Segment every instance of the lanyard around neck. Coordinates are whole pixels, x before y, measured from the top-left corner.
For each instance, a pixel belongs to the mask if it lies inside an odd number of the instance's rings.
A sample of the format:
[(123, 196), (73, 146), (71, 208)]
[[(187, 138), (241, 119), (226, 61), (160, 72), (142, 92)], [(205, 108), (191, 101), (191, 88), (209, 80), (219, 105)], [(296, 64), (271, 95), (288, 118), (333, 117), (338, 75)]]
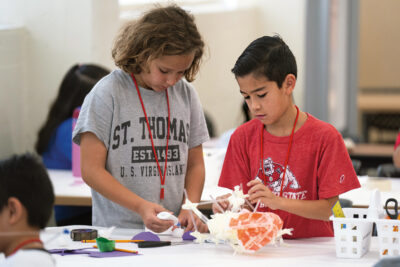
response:
[(11, 253), (10, 255), (14, 254), (15, 253), (23, 247), (29, 244), (34, 243), (38, 243), (43, 244), (43, 243), (40, 239), (36, 238), (34, 239), (29, 239), (22, 242), (17, 245)]
[[(295, 105), (297, 112), (295, 120), (290, 137), (289, 144), (286, 156), (284, 167), (283, 177), (282, 178), (280, 192), (280, 196), (282, 196), (283, 191), (283, 187), (285, 179), (286, 171), (292, 144), (295, 128), (298, 120), (299, 114), (299, 108), (296, 106)], [(263, 171), (264, 176), (264, 180), (265, 184), (267, 184), (264, 166), (263, 165), (263, 150), (264, 144), (263, 146), (263, 141), (264, 125), (261, 129), (261, 156), (260, 154), (262, 173)]]
[(170, 109), (168, 93), (168, 89), (165, 90), (167, 103), (168, 113), (168, 120), (166, 148), (165, 156), (164, 173), (162, 173), (162, 172), (158, 158), (155, 148), (150, 126), (147, 115), (141, 95), (135, 78), (133, 74), (131, 72), (131, 76), (136, 88), (140, 101), (142, 108), (146, 121), (150, 137), (152, 148), (157, 165), (160, 178), (161, 187), (160, 192), (160, 199), (163, 200), (164, 198), (164, 191), (165, 179), (167, 167), (168, 151), (168, 147), (170, 135)]

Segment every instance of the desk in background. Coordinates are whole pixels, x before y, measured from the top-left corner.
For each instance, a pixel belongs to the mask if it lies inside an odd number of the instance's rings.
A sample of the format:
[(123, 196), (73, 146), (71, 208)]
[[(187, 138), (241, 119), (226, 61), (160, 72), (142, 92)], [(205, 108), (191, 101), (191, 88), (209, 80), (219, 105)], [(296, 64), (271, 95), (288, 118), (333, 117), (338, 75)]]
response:
[[(91, 188), (79, 177), (74, 177), (71, 170), (48, 170), (49, 175), (55, 192), (55, 205), (80, 206), (92, 206)], [(206, 201), (211, 200), (210, 195), (214, 197), (228, 193), (231, 190), (217, 187), (220, 169), (219, 161), (217, 161), (214, 154), (208, 154), (206, 164), (208, 167), (206, 170), (206, 180), (201, 200)], [(222, 154), (218, 154), (219, 159)]]
[(393, 163), (392, 158), (393, 153), (394, 149), (394, 145), (388, 144), (368, 144), (358, 144), (348, 149), (351, 160), (352, 159), (361, 160), (361, 169), (360, 174), (363, 175), (367, 174), (367, 170), (370, 168), (377, 168), (379, 164), (389, 163)]
[(381, 193), (381, 201), (383, 206), (388, 198), (397, 198), (400, 202), (400, 178), (387, 178), (377, 177), (359, 176), (359, 180), (362, 188), (355, 189), (340, 195), (340, 198), (343, 198), (351, 200), (353, 204), (353, 207), (362, 208), (366, 208), (369, 206), (371, 193), (374, 189), (378, 189)]
[[(56, 197), (55, 204), (60, 205), (92, 206), (92, 204), (90, 188), (83, 182), (76, 182), (81, 180), (73, 176), (71, 171), (49, 170), (49, 174), (54, 188)], [(376, 188), (381, 191), (383, 205), (387, 198), (393, 197), (400, 200), (400, 178), (387, 178), (375, 177), (359, 176), (361, 188), (353, 190), (341, 195), (341, 198), (350, 199), (355, 207), (369, 207), (369, 200), (372, 190)], [(215, 181), (209, 181), (206, 185), (203, 191), (202, 200), (206, 201), (210, 200), (210, 195), (214, 197), (228, 193), (230, 189), (221, 188), (216, 186)], [(203, 206), (202, 209), (206, 209), (210, 207)]]
[(55, 205), (81, 206), (92, 206), (91, 189), (87, 184), (83, 182), (82, 178), (73, 176), (72, 171), (68, 170), (48, 170), (51, 182), (52, 182), (55, 194)]

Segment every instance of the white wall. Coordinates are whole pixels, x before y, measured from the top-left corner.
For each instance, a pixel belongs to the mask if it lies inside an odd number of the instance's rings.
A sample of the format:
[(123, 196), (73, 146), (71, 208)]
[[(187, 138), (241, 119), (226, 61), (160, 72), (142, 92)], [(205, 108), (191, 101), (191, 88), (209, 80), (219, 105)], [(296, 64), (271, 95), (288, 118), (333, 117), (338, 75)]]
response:
[[(0, 114), (0, 159), (12, 153), (32, 150), (37, 137), (37, 132), (44, 121), (51, 103), (55, 97), (62, 78), (70, 66), (78, 62), (91, 62), (114, 68), (110, 54), (112, 42), (120, 25), (118, 0), (0, 0), (0, 68), (5, 71), (0, 72), (0, 97), (1, 111), (7, 110)], [(278, 1), (254, 1), (255, 7), (242, 7), (238, 9), (225, 9), (209, 12), (203, 10), (199, 12), (194, 11), (198, 26), (209, 48), (209, 53), (194, 84), (198, 90), (204, 109), (213, 117), (218, 134), (241, 123), (240, 111), (241, 97), (235, 80), (230, 70), (243, 49), (254, 39), (266, 34), (279, 33), (291, 48), (295, 55), (299, 66), (298, 84), (294, 94), (298, 106), (302, 105), (302, 91), (304, 71), (304, 54), (305, 0), (284, 0)], [(19, 25), (20, 29), (9, 31), (10, 25)]]
[(238, 57), (251, 41), (260, 36), (262, 31), (262, 27), (258, 21), (259, 13), (256, 8), (247, 8), (243, 9), (209, 13), (195, 14), (196, 22), (201, 33), (208, 47), (209, 52), (202, 66), (198, 77), (193, 83), (198, 91), (204, 109), (214, 120), (218, 135), (231, 128), (238, 126), (244, 119), (241, 115), (241, 106), (243, 99), (239, 92), (239, 88), (231, 71)]
[(0, 158), (4, 155), (8, 155), (14, 152), (21, 152), (29, 145), (26, 141), (27, 110), (26, 101), (26, 69), (24, 65), (26, 54), (26, 33), (23, 28), (17, 27), (7, 27), (7, 29), (0, 29)]
[(305, 20), (306, 12), (306, 0), (265, 0), (261, 1), (258, 1), (258, 9), (261, 13), (261, 25), (263, 25), (264, 35), (270, 35), (279, 34), (289, 47), (293, 53), (296, 59), (298, 71), (297, 83), (293, 94), (294, 94), (295, 103), (301, 108), (303, 104), (304, 87), (305, 79), (305, 38), (306, 24)]
[[(39, 128), (44, 122), (51, 103), (55, 97), (62, 77), (73, 64), (81, 62), (93, 62), (112, 67), (110, 49), (112, 41), (109, 37), (115, 35), (118, 25), (118, 2), (106, 0), (39, 0), (33, 1), (25, 0), (0, 0), (0, 35), (5, 37), (16, 24), (22, 27), (22, 31), (13, 33), (20, 36), (12, 39), (0, 38), (3, 45), (0, 61), (0, 67), (9, 70), (0, 76), (1, 103), (5, 104), (4, 109), (11, 110), (16, 107), (18, 112), (0, 114), (0, 121), (12, 122), (12, 127), (1, 130), (0, 149), (0, 158), (4, 157), (13, 152), (22, 152), (28, 150), (33, 150)], [(9, 62), (2, 57), (15, 57), (22, 54), (19, 66), (12, 69)], [(21, 47), (22, 43), (15, 38), (24, 39), (25, 45)], [(26, 70), (25, 74), (21, 73), (22, 69)], [(11, 144), (8, 140), (14, 140)]]

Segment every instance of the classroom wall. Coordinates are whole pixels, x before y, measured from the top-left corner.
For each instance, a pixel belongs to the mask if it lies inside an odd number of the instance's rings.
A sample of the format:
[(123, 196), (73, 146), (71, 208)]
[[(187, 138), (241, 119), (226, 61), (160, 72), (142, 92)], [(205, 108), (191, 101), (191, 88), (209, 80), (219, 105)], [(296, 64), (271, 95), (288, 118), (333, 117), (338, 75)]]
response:
[(214, 122), (217, 136), (227, 130), (238, 126), (243, 120), (241, 112), (241, 106), (243, 98), (239, 92), (239, 88), (231, 71), (237, 58), (249, 43), (251, 41), (261, 35), (262, 28), (258, 20), (259, 13), (255, 7), (243, 9), (210, 13), (195, 14), (198, 27), (207, 45), (208, 52), (197, 79), (193, 83), (198, 90), (203, 109), (210, 115)]
[(398, 15), (400, 8), (400, 1), (396, 0), (383, 0), (379, 1), (369, 0), (362, 0), (360, 3), (360, 24), (359, 75), (359, 88), (377, 88), (375, 89), (397, 88), (400, 92), (400, 52), (399, 54), (400, 34), (399, 28), (400, 22), (400, 16)]
[(14, 152), (21, 152), (29, 145), (25, 142), (27, 129), (27, 120), (26, 115), (27, 111), (26, 100), (26, 87), (25, 83), (26, 73), (24, 62), (26, 47), (26, 31), (21, 27), (7, 27), (7, 29), (0, 29), (0, 156), (12, 154)]
[[(51, 103), (55, 97), (62, 78), (70, 66), (78, 62), (94, 62), (114, 69), (110, 54), (112, 43), (117, 31), (124, 19), (119, 18), (118, 0), (38, 0), (34, 1), (22, 0), (0, 0), (0, 68), (5, 71), (0, 72), (0, 102), (1, 106), (0, 123), (8, 127), (0, 127), (0, 159), (17, 152), (32, 151), (39, 129), (44, 122)], [(293, 50), (299, 65), (299, 70), (303, 69), (305, 0), (286, 0), (278, 1), (269, 0), (265, 1), (254, 1), (255, 7), (246, 6), (237, 8), (230, 7), (226, 9), (193, 11), (199, 28), (209, 48), (209, 54), (204, 63), (195, 84), (204, 108), (212, 117), (216, 125), (217, 135), (238, 125), (242, 120), (240, 109), (242, 98), (238, 92), (238, 87), (230, 70), (242, 50), (255, 38), (266, 34), (279, 33)], [(302, 106), (302, 79), (305, 71), (300, 71), (295, 97), (297, 104)]]
[[(22, 0), (0, 0), (0, 36), (14, 35), (12, 39), (0, 38), (2, 45), (0, 51), (0, 68), (8, 71), (0, 73), (0, 102), (2, 109), (7, 111), (0, 114), (0, 122), (6, 122), (7, 128), (0, 127), (0, 159), (15, 152), (32, 151), (39, 129), (44, 122), (51, 103), (55, 97), (62, 77), (73, 64), (81, 62), (93, 62), (112, 67), (110, 52), (111, 40), (108, 36), (114, 35), (118, 25), (114, 23), (106, 24), (107, 20), (118, 21), (118, 1), (100, 0), (59, 0), (55, 1), (51, 0), (26, 1)], [(18, 65), (12, 63), (12, 58), (20, 59)], [(19, 26), (18, 31), (12, 29)]]
[(293, 93), (296, 104), (301, 108), (302, 108), (304, 101), (305, 71), (306, 72), (305, 66), (306, 24), (306, 4), (307, 0), (282, 0), (278, 1), (274, 0), (264, 0), (262, 1), (258, 1), (257, 9), (259, 10), (261, 23), (263, 30), (262, 34), (270, 35), (279, 34), (288, 45), (293, 53), (296, 59), (298, 70), (298, 74), (296, 86)]

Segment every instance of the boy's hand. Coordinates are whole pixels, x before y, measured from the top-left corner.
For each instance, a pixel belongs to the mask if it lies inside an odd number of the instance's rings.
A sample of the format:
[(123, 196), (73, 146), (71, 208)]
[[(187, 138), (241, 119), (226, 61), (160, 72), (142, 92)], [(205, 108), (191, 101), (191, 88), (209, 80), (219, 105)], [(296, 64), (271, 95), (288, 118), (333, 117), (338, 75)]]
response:
[[(220, 196), (215, 199), (219, 201), (217, 202), (219, 205), (223, 210), (223, 212), (224, 212), (230, 208), (229, 206), (230, 204), (228, 200), (228, 198), (232, 195), (231, 194), (227, 194)], [(214, 214), (217, 213), (222, 213), (220, 209), (214, 202), (212, 205), (212, 210)]]
[(256, 204), (259, 200), (265, 205), (273, 210), (277, 209), (278, 207), (278, 202), (279, 198), (269, 190), (269, 188), (264, 185), (261, 181), (257, 180), (253, 180), (249, 182), (248, 181), (247, 186), (250, 188), (248, 192), (249, 196), (249, 199), (252, 204)]
[(162, 220), (157, 217), (157, 214), (163, 211), (165, 211), (170, 212), (160, 205), (147, 201), (145, 201), (141, 207), (140, 211), (138, 212), (142, 218), (143, 221), (146, 227), (151, 230), (157, 233), (163, 232), (173, 225), (173, 221), (169, 220)]
[[(181, 211), (178, 217), (178, 219), (182, 227), (186, 227), (185, 231), (194, 231), (195, 229), (190, 213), (191, 211), (189, 210), (181, 209)], [(208, 232), (208, 228), (206, 224), (205, 224), (199, 219), (197, 215), (192, 212), (197, 228), (200, 233), (203, 233)]]

